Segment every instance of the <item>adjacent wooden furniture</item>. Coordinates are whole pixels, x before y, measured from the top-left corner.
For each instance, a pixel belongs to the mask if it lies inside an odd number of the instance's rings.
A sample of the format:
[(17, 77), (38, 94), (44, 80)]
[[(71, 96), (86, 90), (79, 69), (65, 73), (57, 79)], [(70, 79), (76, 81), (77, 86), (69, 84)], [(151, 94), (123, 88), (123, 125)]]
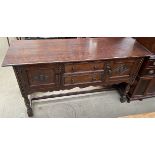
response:
[[(99, 86), (107, 87), (111, 85), (116, 84), (124, 83), (124, 88), (121, 95), (121, 102), (126, 102), (126, 96), (135, 80), (135, 79), (144, 60), (149, 58), (151, 53), (138, 43), (135, 39), (131, 38), (83, 38), (79, 39), (71, 39), (37, 40), (27, 40), (13, 41), (7, 53), (2, 66), (13, 66), (23, 98), (24, 98), (27, 109), (28, 116), (32, 116), (33, 114), (31, 103), (34, 98), (30, 100), (27, 96), (35, 92), (42, 92), (68, 89), (76, 87)], [(36, 98), (38, 99), (52, 97), (63, 96), (61, 95), (53, 95), (51, 96), (47, 96)], [(68, 93), (67, 95), (72, 95), (72, 93)]]
[(121, 118), (155, 118), (155, 112), (150, 112), (152, 113), (147, 113), (137, 114), (131, 115), (120, 117)]
[(127, 96), (128, 96), (128, 101), (134, 100), (137, 99), (142, 100), (142, 99), (155, 96), (155, 38), (153, 37), (138, 37), (140, 38), (136, 38), (136, 40), (149, 50), (151, 53), (152, 51), (152, 56), (150, 56), (150, 58), (145, 60), (137, 77), (134, 84), (132, 86)]

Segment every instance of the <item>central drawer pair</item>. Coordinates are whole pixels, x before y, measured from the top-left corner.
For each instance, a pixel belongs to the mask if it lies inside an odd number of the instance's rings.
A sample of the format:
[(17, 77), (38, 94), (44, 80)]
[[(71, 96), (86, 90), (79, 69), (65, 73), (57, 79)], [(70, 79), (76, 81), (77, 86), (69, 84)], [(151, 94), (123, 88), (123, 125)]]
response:
[(104, 62), (100, 62), (102, 61), (98, 62), (87, 62), (73, 63), (69, 63), (65, 64), (65, 72), (63, 77), (64, 79), (64, 84), (65, 86), (70, 85), (83, 84), (92, 83), (96, 83), (101, 82), (103, 81), (104, 67), (105, 67)]

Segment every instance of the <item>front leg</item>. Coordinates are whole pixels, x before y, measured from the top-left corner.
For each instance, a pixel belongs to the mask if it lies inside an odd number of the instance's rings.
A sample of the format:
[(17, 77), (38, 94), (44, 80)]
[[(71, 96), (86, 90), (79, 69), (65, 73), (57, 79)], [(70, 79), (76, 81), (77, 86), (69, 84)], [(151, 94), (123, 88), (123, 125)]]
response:
[(123, 103), (127, 101), (127, 99), (126, 95), (122, 95), (120, 99), (120, 102)]
[(33, 116), (33, 112), (32, 108), (30, 104), (30, 102), (28, 98), (28, 96), (24, 96), (24, 101), (27, 109), (27, 113), (29, 117), (32, 117)]
[(127, 96), (126, 98), (128, 91), (129, 93), (130, 88), (130, 84), (126, 84), (128, 85), (126, 86), (124, 91), (121, 95), (120, 102), (123, 103), (127, 101)]
[(25, 71), (23, 67), (19, 66), (14, 66), (13, 68), (17, 79), (18, 83), (22, 96), (24, 99), (25, 104), (27, 109), (27, 113), (29, 117), (32, 117), (33, 115), (33, 113), (30, 102), (28, 98), (27, 91), (26, 83), (27, 79), (23, 78), (25, 77)]

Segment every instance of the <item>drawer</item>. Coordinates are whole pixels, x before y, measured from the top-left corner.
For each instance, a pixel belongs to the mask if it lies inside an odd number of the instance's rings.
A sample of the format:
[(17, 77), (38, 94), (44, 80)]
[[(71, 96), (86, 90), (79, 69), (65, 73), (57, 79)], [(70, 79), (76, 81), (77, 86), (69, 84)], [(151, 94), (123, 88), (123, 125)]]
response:
[(147, 62), (147, 67), (155, 67), (155, 59), (152, 59)]
[(142, 73), (142, 75), (155, 76), (155, 68), (145, 68)]
[(82, 62), (80, 63), (69, 63), (65, 64), (65, 73), (82, 72), (85, 71), (93, 71), (100, 70), (104, 70), (104, 62)]
[(102, 82), (103, 80), (103, 72), (98, 72), (100, 73), (86, 74), (77, 74), (79, 75), (72, 74), (64, 76), (64, 83), (65, 87), (67, 85), (71, 85), (82, 84), (93, 83)]

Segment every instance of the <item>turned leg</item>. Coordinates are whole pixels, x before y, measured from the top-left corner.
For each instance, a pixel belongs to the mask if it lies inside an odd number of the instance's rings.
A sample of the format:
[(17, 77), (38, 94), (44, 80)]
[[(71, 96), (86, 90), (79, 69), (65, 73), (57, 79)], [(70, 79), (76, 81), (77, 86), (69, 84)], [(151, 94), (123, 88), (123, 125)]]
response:
[(128, 84), (125, 89), (121, 96), (120, 101), (122, 103), (126, 102), (127, 100), (127, 96), (126, 98), (128, 91), (129, 93), (130, 88), (130, 84)]
[(33, 112), (32, 108), (30, 104), (30, 102), (27, 96), (24, 96), (25, 106), (26, 104), (27, 112), (28, 116), (31, 117), (33, 116)]
[(127, 103), (130, 103), (130, 98), (127, 98)]
[(127, 101), (126, 95), (122, 95), (120, 99), (120, 102), (123, 103)]

